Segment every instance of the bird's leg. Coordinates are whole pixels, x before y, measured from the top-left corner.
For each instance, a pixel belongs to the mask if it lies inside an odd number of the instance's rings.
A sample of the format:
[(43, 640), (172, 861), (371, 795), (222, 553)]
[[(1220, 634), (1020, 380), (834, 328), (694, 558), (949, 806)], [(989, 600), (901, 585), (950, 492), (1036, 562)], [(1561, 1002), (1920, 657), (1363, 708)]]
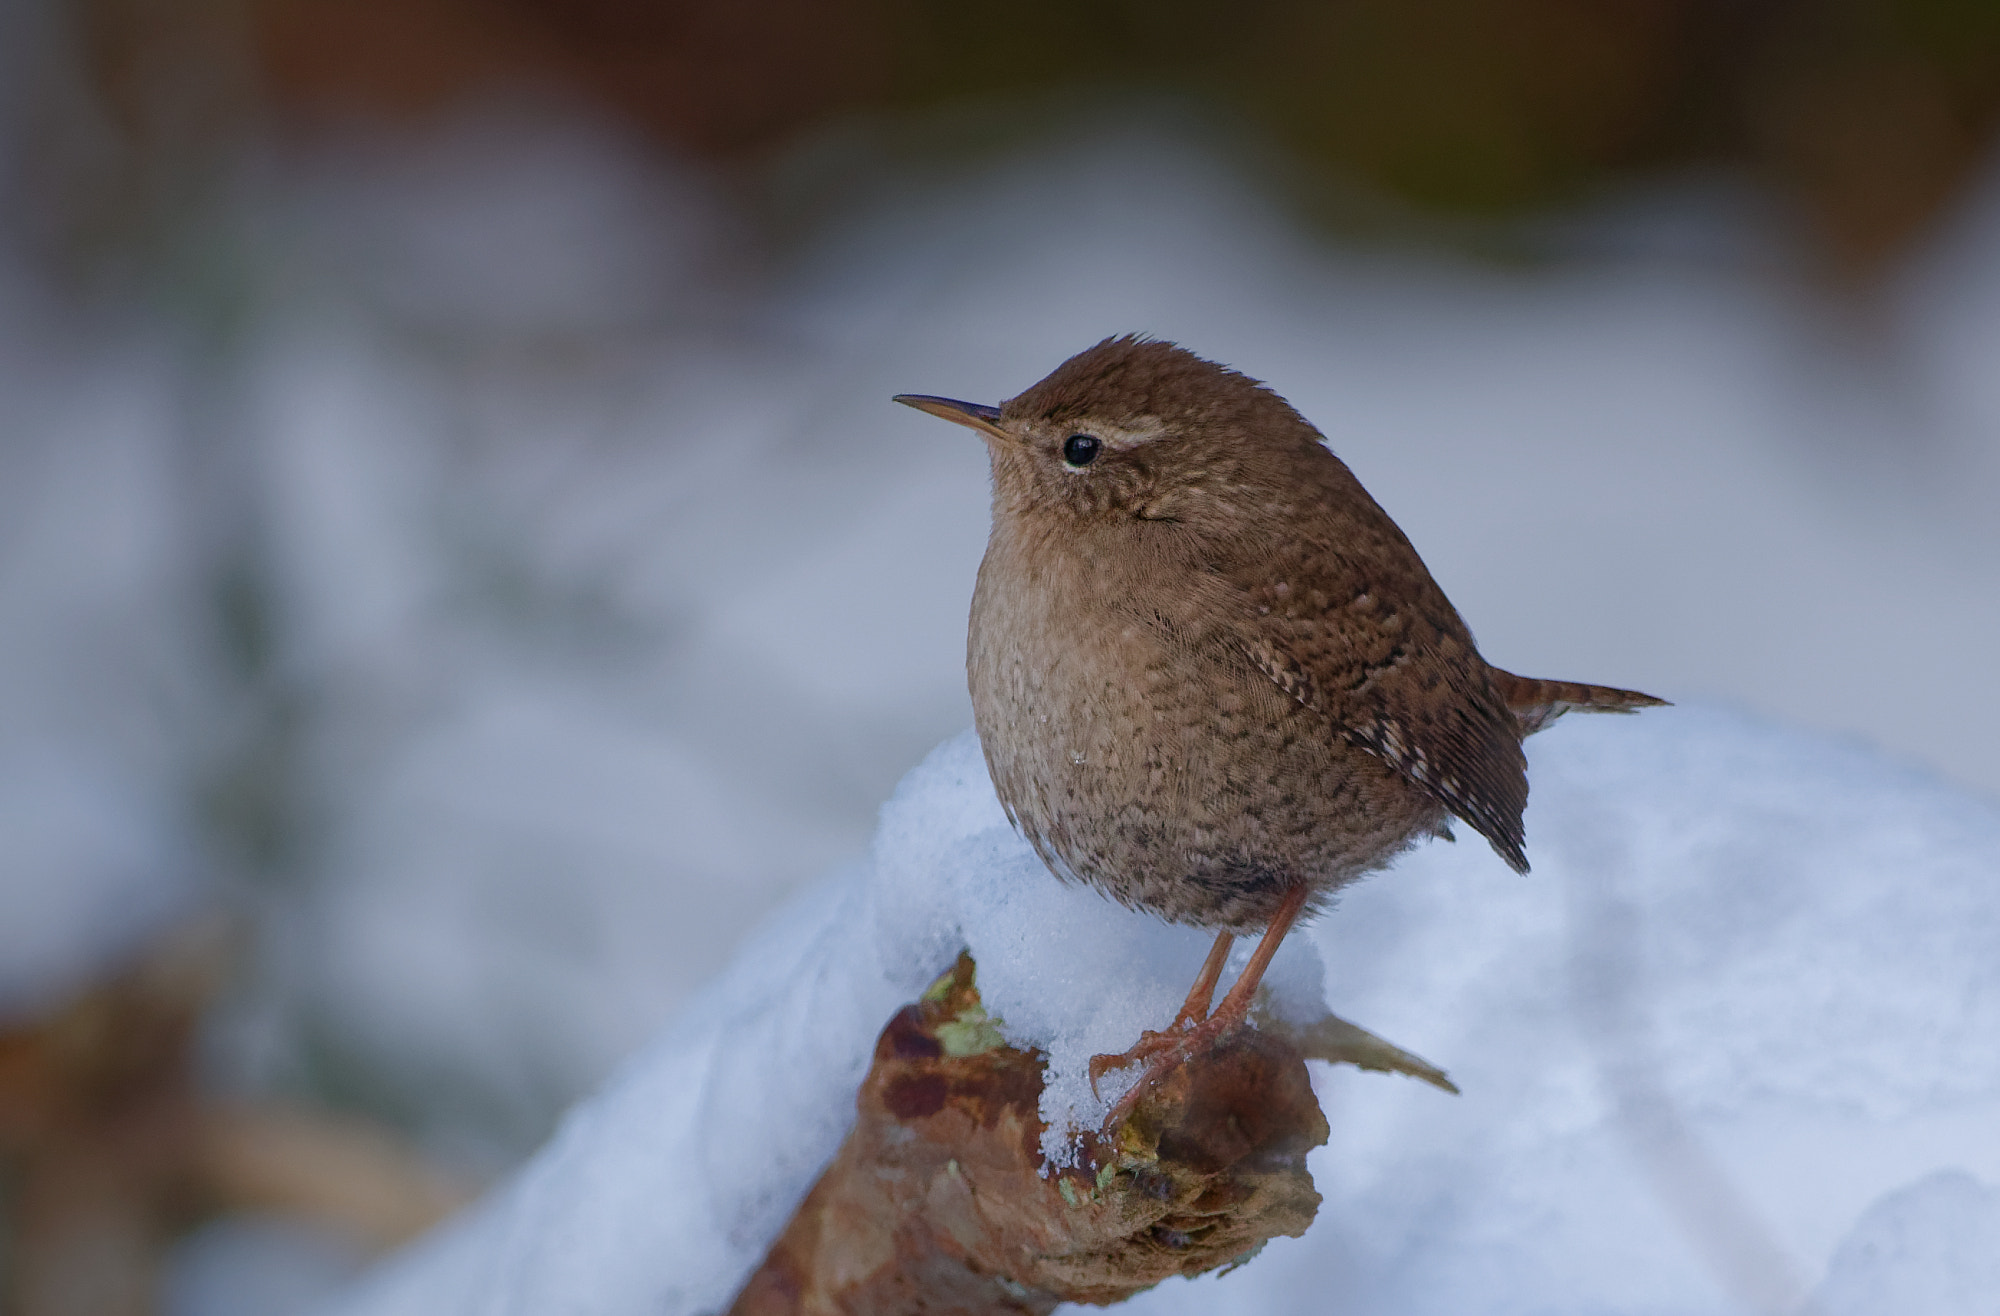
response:
[[(1136, 1084), (1122, 1096), (1106, 1117), (1103, 1128), (1112, 1132), (1130, 1115), (1142, 1095), (1176, 1065), (1245, 1021), (1261, 980), (1277, 950), (1311, 894), (1311, 885), (1302, 883), (1287, 892), (1244, 970), (1216, 1009), (1190, 1031), (1144, 1035), (1134, 1053), (1155, 1055)], [(1093, 1088), (1101, 1073), (1130, 1063), (1128, 1057), (1094, 1056), (1090, 1066)], [(1203, 975), (1206, 980), (1211, 965), (1219, 972), (1221, 959), (1226, 958), (1227, 946), (1220, 938)], [(1204, 995), (1213, 989), (1212, 980), (1207, 983)], [(1099, 1061), (1113, 1061), (1100, 1068)]]
[(1179, 1031), (1203, 1022), (1208, 1016), (1215, 988), (1225, 965), (1234, 940), (1233, 933), (1226, 931), (1219, 933), (1199, 974), (1169, 1031)]
[(1218, 935), (1198, 976), (1177, 1016), (1165, 1031), (1146, 1030), (1135, 1045), (1125, 1053), (1096, 1055), (1091, 1058), (1088, 1069), (1093, 1091), (1104, 1073), (1126, 1067), (1174, 1044), (1181, 1035), (1203, 1022), (1208, 1016), (1215, 988), (1225, 965), (1234, 940), (1233, 934), (1226, 931)]
[(1301, 912), (1311, 892), (1309, 884), (1301, 883), (1287, 893), (1245, 968), (1223, 1000), (1198, 1031), (1213, 1037), (1244, 1022), (1263, 977), (1280, 944)]

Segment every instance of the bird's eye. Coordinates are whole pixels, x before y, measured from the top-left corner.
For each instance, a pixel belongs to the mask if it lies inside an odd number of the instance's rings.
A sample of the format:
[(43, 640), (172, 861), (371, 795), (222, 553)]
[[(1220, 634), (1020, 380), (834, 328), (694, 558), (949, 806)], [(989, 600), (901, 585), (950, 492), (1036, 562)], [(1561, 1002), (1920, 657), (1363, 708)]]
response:
[(1087, 434), (1073, 434), (1066, 439), (1062, 450), (1065, 463), (1072, 468), (1081, 468), (1090, 464), (1098, 457), (1101, 447), (1100, 439)]

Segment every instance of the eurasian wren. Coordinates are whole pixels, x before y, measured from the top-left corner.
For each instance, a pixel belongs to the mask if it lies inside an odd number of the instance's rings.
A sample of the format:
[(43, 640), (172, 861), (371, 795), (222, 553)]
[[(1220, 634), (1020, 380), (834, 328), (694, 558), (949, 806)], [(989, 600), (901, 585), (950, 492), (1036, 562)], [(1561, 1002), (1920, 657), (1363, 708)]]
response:
[[(1210, 1034), (1241, 1021), (1268, 958), (1297, 914), (1460, 818), (1517, 870), (1527, 871), (1522, 820), (1528, 789), (1521, 740), (1567, 710), (1626, 711), (1663, 702), (1636, 692), (1514, 676), (1489, 665), (1409, 541), (1302, 416), (1265, 385), (1169, 343), (1128, 336), (1101, 341), (998, 408), (915, 394), (897, 400), (979, 431), (992, 459), (993, 522), (971, 609), (967, 669), (977, 728), (997, 793), (1010, 818), (1054, 872), (1169, 920), (1220, 930), (1216, 948), (1172, 1032)], [(1233, 933), (1263, 929), (1265, 941), (1213, 1018), (1207, 1009)]]

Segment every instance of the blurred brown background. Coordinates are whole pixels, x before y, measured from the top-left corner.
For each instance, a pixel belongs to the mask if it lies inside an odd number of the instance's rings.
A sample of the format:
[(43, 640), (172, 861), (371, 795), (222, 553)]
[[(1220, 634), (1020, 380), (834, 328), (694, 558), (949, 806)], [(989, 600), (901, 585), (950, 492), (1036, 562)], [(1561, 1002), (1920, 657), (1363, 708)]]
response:
[(990, 107), (1136, 91), (1168, 92), (1249, 121), (1328, 176), (1371, 197), (1443, 216), (1489, 216), (1573, 201), (1594, 187), (1701, 164), (1749, 171), (1803, 213), (1832, 269), (1866, 272), (1920, 232), (1979, 162), (2000, 109), (2000, 8), (1986, 0), (1385, 0), (1253, 0), (1226, 6), (1177, 0), (980, 5), (856, 0), (651, 3), (641, 0), (82, 0), (74, 8), (92, 84), (111, 120), (90, 170), (58, 157), (48, 185), (66, 189), (61, 222), (84, 235), (115, 225), (135, 197), (160, 200), (200, 177), (199, 160), (254, 124), (284, 127), (357, 116), (408, 124), (499, 88), (554, 83), (590, 97), (677, 148), (720, 163), (752, 164), (852, 115), (905, 116), (967, 103)]

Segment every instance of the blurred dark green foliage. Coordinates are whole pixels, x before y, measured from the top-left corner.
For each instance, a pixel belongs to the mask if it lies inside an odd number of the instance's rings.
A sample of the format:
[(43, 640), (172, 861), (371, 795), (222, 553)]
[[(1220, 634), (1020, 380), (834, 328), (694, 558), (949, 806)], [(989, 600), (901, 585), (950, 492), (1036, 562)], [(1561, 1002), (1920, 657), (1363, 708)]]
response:
[(1237, 0), (1020, 0), (1001, 6), (938, 0), (79, 0), (107, 98), (130, 126), (186, 102), (162, 94), (157, 69), (204, 43), (161, 34), (179, 20), (241, 64), (255, 103), (283, 120), (358, 113), (393, 119), (421, 116), (486, 88), (549, 79), (597, 99), (679, 148), (712, 158), (756, 158), (828, 122), (858, 115), (924, 113), (968, 101), (1024, 105), (1071, 93), (1180, 95), (1261, 127), (1303, 161), (1416, 208), (1479, 217), (1556, 204), (1649, 172), (1720, 165), (1760, 178), (1798, 205), (1839, 265), (1868, 269), (1922, 230), (1977, 167), (2000, 113), (2000, 0)]

